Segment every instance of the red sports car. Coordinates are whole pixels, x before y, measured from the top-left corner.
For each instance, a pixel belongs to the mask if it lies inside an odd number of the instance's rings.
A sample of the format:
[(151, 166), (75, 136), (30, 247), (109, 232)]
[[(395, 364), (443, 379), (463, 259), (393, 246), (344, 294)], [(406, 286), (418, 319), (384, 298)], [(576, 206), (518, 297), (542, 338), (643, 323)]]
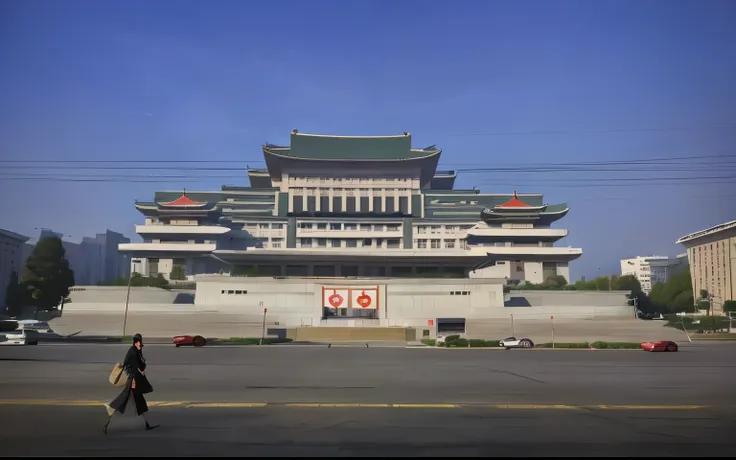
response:
[(175, 347), (186, 346), (190, 346), (201, 347), (206, 345), (206, 340), (204, 337), (197, 335), (181, 335), (173, 338), (173, 342)]
[(643, 342), (640, 344), (643, 350), (651, 352), (678, 352), (678, 347), (676, 343), (671, 341), (655, 341), (653, 342)]

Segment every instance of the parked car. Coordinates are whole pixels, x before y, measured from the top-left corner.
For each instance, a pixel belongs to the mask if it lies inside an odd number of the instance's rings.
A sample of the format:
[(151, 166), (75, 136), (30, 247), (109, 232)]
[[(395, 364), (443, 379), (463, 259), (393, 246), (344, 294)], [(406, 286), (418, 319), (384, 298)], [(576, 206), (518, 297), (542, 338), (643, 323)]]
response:
[(182, 335), (180, 336), (174, 336), (173, 341), (175, 347), (186, 346), (191, 346), (200, 347), (205, 346), (207, 342), (205, 338), (199, 335)]
[(29, 345), (38, 345), (38, 338), (35, 334), (35, 331), (30, 333), (21, 328), (11, 331), (0, 332), (0, 345), (16, 345), (20, 346)]
[(643, 350), (651, 352), (678, 352), (678, 346), (675, 342), (669, 341), (654, 341), (652, 342), (642, 342), (640, 345)]
[(514, 348), (533, 348), (534, 344), (532, 340), (528, 338), (523, 338), (509, 337), (499, 341), (499, 345), (507, 349)]

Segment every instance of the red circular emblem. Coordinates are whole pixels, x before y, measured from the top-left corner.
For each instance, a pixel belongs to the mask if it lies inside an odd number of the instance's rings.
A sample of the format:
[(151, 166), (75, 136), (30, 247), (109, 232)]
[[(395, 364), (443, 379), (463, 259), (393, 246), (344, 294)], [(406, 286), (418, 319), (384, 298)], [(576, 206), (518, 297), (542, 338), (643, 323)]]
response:
[(367, 295), (366, 295), (365, 291), (362, 291), (362, 295), (358, 296), (356, 300), (360, 307), (365, 308), (369, 307), (371, 305), (372, 301), (371, 297)]
[(339, 307), (343, 303), (344, 299), (341, 295), (337, 294), (335, 290), (333, 290), (333, 294), (328, 298), (328, 302), (335, 308)]

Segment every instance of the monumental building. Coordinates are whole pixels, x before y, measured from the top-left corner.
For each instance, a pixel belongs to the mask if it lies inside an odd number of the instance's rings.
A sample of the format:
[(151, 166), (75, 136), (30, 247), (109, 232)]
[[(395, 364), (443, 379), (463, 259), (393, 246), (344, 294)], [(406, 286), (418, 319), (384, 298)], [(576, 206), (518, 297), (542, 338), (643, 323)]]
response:
[(569, 262), (583, 255), (581, 249), (554, 245), (569, 232), (551, 226), (569, 212), (566, 203), (546, 204), (542, 195), (521, 193), (487, 194), (474, 190), (454, 190), (455, 171), (437, 171), (442, 150), (434, 145), (421, 148), (413, 147), (410, 133), (391, 136), (341, 136), (306, 134), (293, 130), (287, 146), (267, 144), (262, 146), (266, 168), (247, 170), (250, 186), (223, 186), (219, 191), (158, 191), (151, 201), (134, 203), (146, 220), (135, 228), (143, 242), (119, 244), (119, 250), (135, 259), (133, 270), (147, 276), (161, 275), (171, 279), (193, 279), (194, 275), (217, 274), (301, 277), (484, 278), (505, 279), (507, 283), (539, 283), (556, 274), (569, 279)]

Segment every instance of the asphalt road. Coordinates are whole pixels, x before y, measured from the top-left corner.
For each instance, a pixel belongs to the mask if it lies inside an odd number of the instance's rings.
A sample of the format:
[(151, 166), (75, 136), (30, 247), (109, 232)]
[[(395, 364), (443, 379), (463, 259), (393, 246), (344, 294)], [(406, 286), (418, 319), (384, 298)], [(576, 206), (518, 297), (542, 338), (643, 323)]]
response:
[(156, 390), (150, 397), (152, 419), (163, 426), (153, 431), (143, 432), (140, 419), (127, 415), (115, 420), (107, 437), (101, 432), (106, 414), (101, 406), (117, 393), (106, 381), (113, 363), (124, 357), (125, 345), (40, 345), (36, 347), (0, 347), (0, 417), (7, 422), (0, 433), (2, 455), (101, 455), (390, 456), (594, 455), (700, 456), (733, 454), (736, 445), (736, 395), (730, 382), (736, 381), (736, 346), (729, 344), (696, 344), (675, 353), (649, 353), (637, 351), (460, 350), (384, 348), (264, 347), (208, 347), (197, 349), (150, 345), (144, 350), (149, 364), (147, 373)]

